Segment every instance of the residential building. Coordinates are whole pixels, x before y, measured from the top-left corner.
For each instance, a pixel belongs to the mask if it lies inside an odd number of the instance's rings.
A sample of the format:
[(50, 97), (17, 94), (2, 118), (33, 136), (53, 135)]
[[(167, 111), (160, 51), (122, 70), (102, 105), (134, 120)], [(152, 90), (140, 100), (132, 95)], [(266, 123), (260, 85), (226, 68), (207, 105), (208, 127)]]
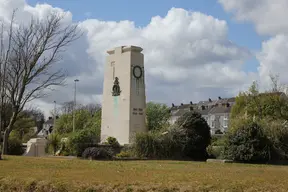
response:
[(174, 124), (177, 119), (186, 112), (189, 111), (194, 111), (199, 112), (206, 121), (211, 128), (211, 134), (222, 134), (226, 132), (227, 132), (229, 123), (229, 118), (231, 110), (232, 107), (235, 102), (235, 98), (224, 98), (218, 97), (218, 99), (217, 100), (213, 100), (209, 98), (207, 101), (200, 101), (197, 103), (190, 102), (189, 104), (184, 104), (182, 103), (178, 106), (172, 104), (171, 110), (171, 114), (170, 123)]

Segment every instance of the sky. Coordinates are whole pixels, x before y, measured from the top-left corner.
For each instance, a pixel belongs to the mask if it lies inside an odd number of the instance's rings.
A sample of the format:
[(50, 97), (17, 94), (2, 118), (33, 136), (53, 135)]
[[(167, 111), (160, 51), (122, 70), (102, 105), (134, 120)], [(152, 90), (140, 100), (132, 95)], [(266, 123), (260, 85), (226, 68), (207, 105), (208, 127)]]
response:
[(288, 0), (282, 0), (192, 0), (179, 0), (137, 1), (125, 0), (119, 1), (85, 0), (0, 0), (0, 19), (10, 19), (13, 8), (19, 8), (15, 19), (19, 23), (28, 22), (30, 16), (44, 18), (52, 11), (66, 14), (65, 18), (66, 24), (77, 23), (85, 35), (71, 45), (63, 56), (63, 60), (56, 65), (68, 70), (67, 86), (58, 88), (48, 96), (30, 103), (44, 111), (47, 117), (53, 106), (53, 100), (59, 106), (64, 102), (73, 100), (73, 92), (74, 78), (80, 80), (77, 84), (77, 102), (85, 104), (92, 103), (101, 103), (102, 97), (103, 74), (106, 51), (116, 46), (127, 45), (133, 45), (142, 47), (145, 58), (146, 90), (147, 100), (164, 103), (171, 105), (172, 102), (176, 104), (194, 102), (211, 98), (236, 96), (239, 92), (247, 89), (255, 79), (263, 90), (268, 88), (270, 73), (279, 75), (281, 83), (288, 83), (287, 73), (288, 69), (288, 24), (285, 20), (288, 16)]

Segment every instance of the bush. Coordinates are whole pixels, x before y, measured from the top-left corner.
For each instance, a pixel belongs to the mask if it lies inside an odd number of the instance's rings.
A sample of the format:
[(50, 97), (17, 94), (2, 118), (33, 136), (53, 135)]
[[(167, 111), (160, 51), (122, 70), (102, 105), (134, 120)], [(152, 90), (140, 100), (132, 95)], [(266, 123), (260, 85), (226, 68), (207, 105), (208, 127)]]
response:
[(67, 141), (68, 146), (67, 146), (70, 150), (70, 155), (75, 155), (79, 157), (81, 157), (82, 154), (86, 148), (94, 146), (99, 142), (99, 138), (94, 134), (94, 132), (88, 129), (85, 129), (71, 134), (68, 138), (68, 143)]
[(156, 158), (158, 154), (157, 151), (158, 153), (159, 142), (157, 141), (159, 137), (160, 136), (154, 133), (149, 132), (147, 133), (140, 133), (136, 135), (134, 147), (135, 149), (136, 155), (140, 157), (155, 158)]
[(178, 159), (182, 157), (183, 155), (183, 151), (185, 144), (185, 136), (182, 130), (177, 128), (173, 128), (169, 130), (164, 134), (163, 134), (159, 132), (155, 132), (141, 133), (136, 135), (136, 141), (135, 139), (134, 149), (137, 156), (141, 157), (163, 159)]
[(51, 147), (53, 151), (53, 155), (55, 155), (57, 151), (57, 150), (60, 146), (61, 142), (61, 138), (59, 134), (55, 133), (53, 133), (49, 135), (48, 138), (48, 146), (50, 149)]
[(13, 137), (10, 136), (8, 142), (8, 147), (7, 152), (8, 150), (8, 155), (23, 155), (24, 151), (25, 152), (22, 146), (22, 143), (20, 139)]
[(113, 155), (113, 152), (111, 148), (95, 147), (90, 147), (85, 149), (82, 155), (82, 157), (86, 159), (99, 160), (107, 160), (112, 159)]
[(112, 137), (108, 137), (107, 140), (106, 144), (110, 145), (114, 147), (119, 147), (120, 145), (116, 138)]
[(215, 146), (209, 145), (207, 148), (207, 152), (209, 156), (209, 158), (216, 159), (221, 159), (223, 158), (224, 146)]
[(225, 144), (226, 138), (223, 136), (219, 136), (213, 135), (211, 141), (211, 145), (214, 146), (224, 146)]
[(233, 133), (228, 134), (227, 138), (227, 142), (224, 151), (224, 156), (229, 159), (237, 161), (248, 162), (267, 162), (270, 158), (270, 151), (271, 147), (270, 142), (263, 132), (262, 127), (258, 124), (254, 122), (243, 126), (237, 129)]
[(156, 132), (152, 132), (137, 134), (134, 146), (135, 150), (137, 156), (141, 157), (163, 159), (177, 159), (188, 158), (196, 160), (206, 160), (208, 156), (206, 149), (210, 143), (211, 139), (210, 128), (205, 119), (201, 117), (201, 114), (194, 112), (187, 112), (177, 120), (174, 127), (167, 129), (166, 133)]
[(288, 160), (288, 125), (283, 123), (283, 121), (273, 121), (265, 120), (262, 122), (262, 126), (264, 130), (265, 135), (269, 138), (271, 144), (273, 149), (272, 156), (271, 158), (274, 160)]
[(194, 111), (191, 111), (187, 112), (177, 119), (176, 124), (179, 128), (184, 130), (186, 135), (186, 142), (184, 150), (185, 157), (186, 156), (195, 160), (204, 160), (208, 158), (208, 155), (206, 149), (210, 143), (211, 141), (210, 128), (206, 121), (201, 115), (201, 114)]
[(134, 157), (134, 153), (131, 151), (121, 151), (120, 153), (116, 154), (116, 157), (121, 158)]

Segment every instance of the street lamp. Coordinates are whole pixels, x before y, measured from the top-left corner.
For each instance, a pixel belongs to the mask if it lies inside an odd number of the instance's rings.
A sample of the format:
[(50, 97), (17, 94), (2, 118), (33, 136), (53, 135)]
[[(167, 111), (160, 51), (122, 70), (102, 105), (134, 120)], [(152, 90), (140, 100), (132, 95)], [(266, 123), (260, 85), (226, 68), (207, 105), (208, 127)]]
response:
[(75, 79), (74, 82), (74, 100), (73, 115), (73, 132), (75, 132), (75, 116), (76, 102), (76, 83), (80, 81), (77, 79)]
[(56, 118), (56, 101), (54, 101), (54, 111), (53, 124), (53, 128), (55, 128)]

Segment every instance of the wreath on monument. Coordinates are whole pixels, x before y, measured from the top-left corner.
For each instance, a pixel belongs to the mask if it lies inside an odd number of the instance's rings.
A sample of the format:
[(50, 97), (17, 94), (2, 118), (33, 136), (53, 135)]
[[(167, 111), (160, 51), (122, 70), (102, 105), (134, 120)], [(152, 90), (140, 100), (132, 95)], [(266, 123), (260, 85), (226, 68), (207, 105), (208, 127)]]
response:
[[(133, 76), (138, 79), (142, 77), (143, 73), (142, 68), (139, 66), (137, 65), (133, 67)], [(137, 71), (137, 69), (139, 73), (138, 75), (136, 71)]]

